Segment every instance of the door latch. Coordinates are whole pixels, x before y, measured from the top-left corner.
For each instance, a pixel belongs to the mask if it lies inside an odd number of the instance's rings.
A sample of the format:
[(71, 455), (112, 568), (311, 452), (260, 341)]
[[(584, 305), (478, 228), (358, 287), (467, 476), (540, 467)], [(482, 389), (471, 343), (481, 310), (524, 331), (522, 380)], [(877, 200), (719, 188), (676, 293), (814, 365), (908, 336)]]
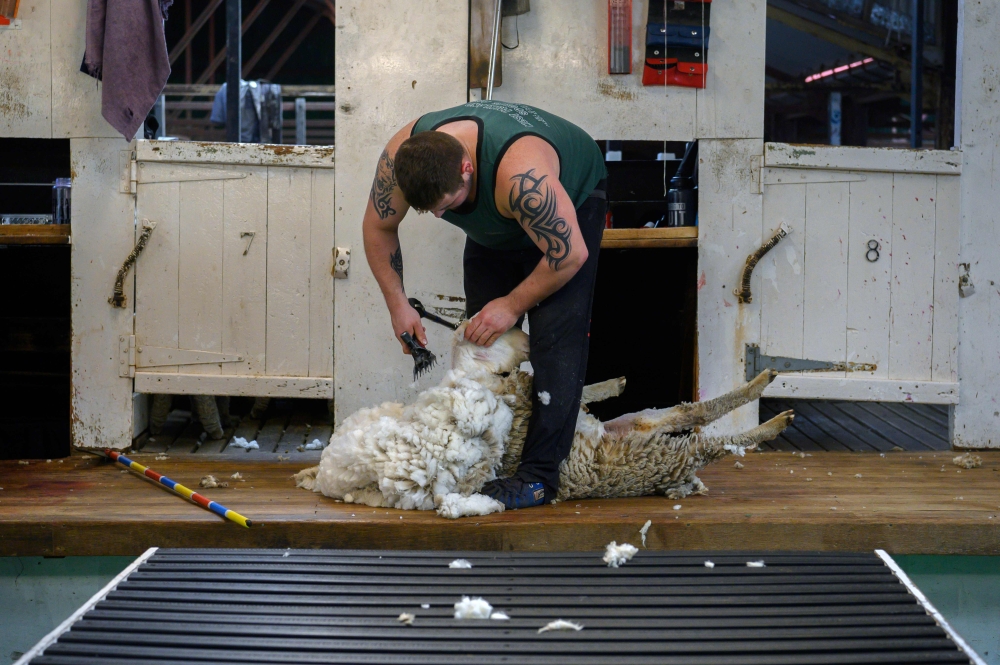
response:
[(754, 344), (746, 344), (746, 381), (751, 381), (761, 372), (766, 369), (770, 369), (780, 372), (804, 371), (811, 372), (821, 371), (872, 372), (877, 369), (877, 365), (872, 363), (836, 362), (810, 360), (779, 356), (771, 356), (762, 354), (758, 345)]
[(333, 250), (333, 267), (332, 272), (335, 279), (347, 279), (350, 265), (350, 257), (351, 251), (349, 247), (335, 247)]

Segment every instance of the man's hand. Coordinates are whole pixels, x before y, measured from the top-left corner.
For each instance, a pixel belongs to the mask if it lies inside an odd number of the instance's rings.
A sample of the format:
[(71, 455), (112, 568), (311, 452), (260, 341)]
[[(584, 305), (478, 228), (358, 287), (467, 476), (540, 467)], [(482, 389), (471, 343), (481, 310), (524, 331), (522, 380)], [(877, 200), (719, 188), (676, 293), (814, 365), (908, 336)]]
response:
[(401, 339), (402, 333), (407, 332), (422, 345), (426, 347), (428, 343), (425, 330), (422, 324), (420, 316), (414, 308), (405, 300), (390, 308), (391, 321), (395, 337), (400, 343), (404, 354), (410, 355), (410, 350)]
[(489, 346), (500, 336), (510, 329), (516, 322), (523, 312), (518, 310), (509, 297), (501, 297), (490, 302), (477, 314), (470, 321), (465, 331), (465, 338), (480, 346)]

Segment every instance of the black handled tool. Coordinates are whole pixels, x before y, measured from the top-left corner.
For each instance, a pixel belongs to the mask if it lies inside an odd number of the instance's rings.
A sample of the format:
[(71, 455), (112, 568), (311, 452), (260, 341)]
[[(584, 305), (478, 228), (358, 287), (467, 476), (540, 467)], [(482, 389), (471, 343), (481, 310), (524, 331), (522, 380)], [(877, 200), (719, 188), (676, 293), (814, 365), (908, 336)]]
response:
[(433, 368), (436, 363), (436, 356), (430, 351), (418, 342), (407, 332), (403, 332), (400, 336), (402, 340), (410, 350), (414, 360), (414, 365), (413, 376), (415, 381), (423, 374)]
[(427, 311), (420, 301), (415, 298), (409, 298), (408, 301), (413, 308), (417, 311), (420, 316), (434, 322), (449, 328), (455, 330), (459, 327), (458, 323), (451, 322), (441, 317)]

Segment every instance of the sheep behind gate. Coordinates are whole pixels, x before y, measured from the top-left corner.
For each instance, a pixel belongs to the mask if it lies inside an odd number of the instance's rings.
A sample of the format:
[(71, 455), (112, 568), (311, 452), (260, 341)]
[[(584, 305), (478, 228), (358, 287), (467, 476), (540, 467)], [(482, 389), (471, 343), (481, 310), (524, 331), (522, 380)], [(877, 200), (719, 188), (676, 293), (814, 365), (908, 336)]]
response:
[[(528, 355), (528, 338), (520, 329), (508, 331), (490, 347), (478, 347), (464, 340), (464, 325), (454, 337), (452, 368), (439, 385), (422, 392), (413, 405), (385, 403), (373, 409), (363, 409), (347, 418), (332, 436), (319, 465), (295, 474), (297, 485), (341, 500), (378, 507), (435, 510), (444, 517), (479, 515), (502, 510), (502, 504), (477, 493), (488, 480), (511, 475), (518, 466), (532, 407), (532, 375), (518, 368)], [(560, 466), (560, 488), (555, 500), (627, 497), (660, 494), (675, 499), (708, 491), (696, 474), (709, 463), (733, 453), (740, 454), (776, 437), (795, 417), (789, 410), (754, 428), (736, 436), (708, 436), (692, 431), (759, 397), (777, 373), (767, 370), (742, 387), (712, 400), (629, 414), (604, 423), (586, 412), (585, 404), (620, 394), (626, 381), (618, 378), (585, 387), (572, 450)]]

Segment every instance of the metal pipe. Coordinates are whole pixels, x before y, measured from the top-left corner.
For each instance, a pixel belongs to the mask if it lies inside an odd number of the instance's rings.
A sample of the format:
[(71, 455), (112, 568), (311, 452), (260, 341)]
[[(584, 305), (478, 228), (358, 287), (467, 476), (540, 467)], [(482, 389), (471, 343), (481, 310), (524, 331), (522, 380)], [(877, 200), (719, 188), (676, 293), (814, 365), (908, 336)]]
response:
[(912, 148), (921, 148), (923, 131), (922, 118), (923, 90), (923, 57), (924, 35), (924, 0), (912, 0), (911, 61), (911, 97), (910, 112), (911, 118), (910, 141)]
[(502, 0), (496, 0), (495, 5), (494, 22), (491, 39), (491, 52), (486, 93), (486, 99), (491, 101), (493, 94), (498, 46), (501, 23)]
[(306, 145), (306, 98), (300, 97), (295, 99), (294, 105), (295, 113), (295, 119), (296, 141), (297, 145)]
[(242, 19), (241, 0), (226, 0), (226, 33), (227, 37), (226, 48), (227, 71), (226, 80), (227, 87), (226, 140), (230, 142), (240, 143), (241, 135), (241, 127), (240, 123), (241, 115), (240, 94), (242, 53), (241, 48), (242, 35), (241, 24)]

